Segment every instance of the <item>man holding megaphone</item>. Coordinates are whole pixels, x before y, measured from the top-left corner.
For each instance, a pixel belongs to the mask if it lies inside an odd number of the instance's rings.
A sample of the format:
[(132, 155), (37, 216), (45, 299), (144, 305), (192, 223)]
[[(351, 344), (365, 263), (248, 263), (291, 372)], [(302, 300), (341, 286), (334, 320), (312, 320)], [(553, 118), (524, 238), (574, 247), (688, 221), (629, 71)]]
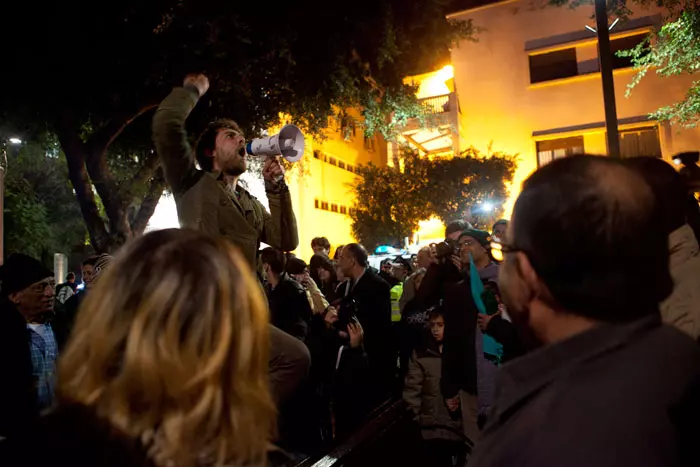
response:
[[(289, 160), (298, 160), (303, 153), (303, 136), (297, 127), (288, 124), (278, 136), (252, 140), (248, 145), (240, 128), (233, 120), (217, 120), (211, 123), (199, 138), (194, 151), (189, 145), (185, 127), (185, 121), (199, 99), (208, 90), (209, 82), (205, 75), (187, 75), (183, 87), (177, 87), (163, 100), (155, 114), (153, 122), (153, 137), (157, 151), (161, 159), (166, 181), (170, 186), (176, 202), (180, 224), (184, 227), (206, 232), (216, 236), (223, 236), (239, 247), (252, 267), (258, 271), (257, 254), (261, 241), (285, 252), (298, 247), (298, 232), (289, 192), (284, 179), (284, 170), (275, 154), (283, 154)], [(239, 177), (247, 170), (247, 158), (251, 155), (266, 155), (263, 173), (270, 210), (269, 214), (260, 202), (238, 183)], [(200, 168), (195, 167), (195, 158)]]
[[(175, 198), (181, 226), (224, 237), (238, 246), (253, 269), (261, 271), (256, 257), (261, 241), (286, 252), (298, 247), (298, 232), (289, 192), (284, 180), (284, 171), (275, 154), (281, 154), (290, 161), (298, 160), (303, 153), (303, 136), (297, 128), (287, 129), (285, 134), (251, 141), (247, 146), (243, 132), (233, 120), (219, 120), (212, 122), (199, 138), (195, 150), (189, 145), (184, 122), (203, 94), (208, 91), (209, 81), (205, 75), (187, 75), (183, 87), (177, 87), (162, 101), (153, 118), (153, 137), (166, 179)], [(310, 354), (303, 343), (270, 325), (270, 354), (269, 359), (271, 388), (276, 401), (280, 402), (292, 393), (305, 377), (310, 365)], [(238, 178), (246, 171), (248, 155), (268, 156), (264, 164), (263, 175), (271, 213), (267, 212), (260, 202), (238, 184)], [(195, 167), (195, 158), (200, 168)]]

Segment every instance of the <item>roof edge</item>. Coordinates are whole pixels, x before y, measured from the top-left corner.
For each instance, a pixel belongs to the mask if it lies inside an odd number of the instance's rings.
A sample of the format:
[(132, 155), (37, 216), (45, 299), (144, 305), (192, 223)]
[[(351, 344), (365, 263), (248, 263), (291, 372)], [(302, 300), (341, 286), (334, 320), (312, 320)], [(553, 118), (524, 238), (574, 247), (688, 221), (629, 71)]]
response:
[(499, 1), (465, 9), (460, 10), (452, 13), (448, 13), (446, 16), (447, 19), (454, 19), (458, 16), (460, 16), (467, 13), (471, 13), (503, 5), (505, 4), (514, 3), (521, 0), (501, 0)]

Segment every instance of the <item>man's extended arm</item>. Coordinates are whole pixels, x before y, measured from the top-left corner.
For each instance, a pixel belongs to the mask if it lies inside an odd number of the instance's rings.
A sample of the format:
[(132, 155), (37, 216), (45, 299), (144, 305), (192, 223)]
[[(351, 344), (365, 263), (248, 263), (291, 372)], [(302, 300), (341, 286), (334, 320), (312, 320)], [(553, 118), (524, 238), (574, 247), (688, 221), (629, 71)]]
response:
[(290, 193), (285, 186), (280, 193), (273, 193), (269, 191), (267, 193), (269, 204), (270, 214), (263, 210), (263, 232), (261, 240), (265, 243), (275, 248), (285, 251), (291, 251), (297, 248), (299, 242), (297, 226), (295, 215), (293, 211)]
[[(180, 196), (191, 187), (197, 178), (197, 170), (194, 163), (194, 156), (193, 151), (188, 141), (185, 129), (185, 121), (208, 85), (205, 76), (188, 76), (185, 80), (185, 87), (176, 88), (162, 101), (155, 114), (152, 127), (153, 137), (157, 152), (161, 160), (166, 181), (175, 195)], [(202, 84), (202, 80), (206, 81), (206, 87)]]

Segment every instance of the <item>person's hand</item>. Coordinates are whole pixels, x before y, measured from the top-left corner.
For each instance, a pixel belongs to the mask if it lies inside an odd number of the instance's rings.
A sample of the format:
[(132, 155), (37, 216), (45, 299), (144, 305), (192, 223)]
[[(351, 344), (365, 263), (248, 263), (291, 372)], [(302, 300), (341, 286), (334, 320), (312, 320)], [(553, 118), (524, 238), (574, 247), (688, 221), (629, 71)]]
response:
[(460, 405), (460, 399), (458, 394), (457, 396), (456, 396), (452, 398), (446, 398), (445, 401), (447, 407), (450, 412), (454, 412), (458, 410)]
[(354, 323), (349, 323), (347, 329), (349, 334), (350, 342), (350, 346), (353, 348), (357, 348), (362, 344), (363, 338), (363, 331), (362, 327), (358, 321)]
[(314, 292), (318, 292), (319, 290), (317, 285), (314, 280), (310, 277), (310, 275), (309, 271), (305, 271), (302, 276), (302, 281), (301, 279), (302, 284), (310, 290)]
[(194, 86), (198, 91), (200, 97), (206, 93), (209, 87), (209, 81), (207, 77), (203, 74), (190, 74), (185, 77), (183, 86)]
[(480, 314), (478, 315), (477, 320), (478, 325), (481, 330), (485, 332), (488, 327), (488, 325), (493, 317), (497, 315), (500, 315), (500, 310), (496, 313), (492, 315)]
[(455, 265), (458, 270), (460, 271), (463, 269), (463, 265), (461, 259), (459, 255), (454, 255), (453, 253), (450, 258), (451, 262)]
[(329, 306), (324, 317), (324, 321), (328, 326), (332, 326), (332, 325), (339, 320), (337, 309), (333, 306)]
[(280, 179), (284, 177), (284, 169), (279, 161), (279, 158), (276, 156), (268, 156), (265, 161), (262, 173), (264, 180), (272, 184), (276, 184), (279, 183)]

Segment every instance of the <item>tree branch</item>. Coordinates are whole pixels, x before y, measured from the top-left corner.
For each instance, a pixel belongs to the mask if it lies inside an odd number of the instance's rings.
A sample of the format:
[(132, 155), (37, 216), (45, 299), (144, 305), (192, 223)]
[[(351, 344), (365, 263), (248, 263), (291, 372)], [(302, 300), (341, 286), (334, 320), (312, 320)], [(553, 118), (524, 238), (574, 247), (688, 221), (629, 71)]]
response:
[(149, 185), (148, 191), (142, 202), (140, 207), (131, 225), (132, 232), (136, 235), (142, 234), (154, 212), (166, 185), (162, 169), (159, 167), (156, 172)]
[(106, 154), (108, 147), (130, 123), (144, 113), (153, 108), (155, 104), (142, 107), (132, 114), (124, 114), (114, 118), (108, 123), (94, 133), (86, 144), (88, 148), (87, 156), (85, 161), (88, 173), (96, 190), (102, 201), (109, 221), (110, 231), (113, 247), (117, 247), (125, 243), (134, 234), (128, 221), (119, 189), (108, 168)]
[(100, 215), (85, 167), (85, 162), (87, 155), (87, 149), (79, 136), (79, 128), (72, 117), (65, 114), (55, 125), (57, 135), (67, 161), (69, 176), (72, 185), (93, 246), (97, 252), (109, 251), (110, 239), (104, 221)]

